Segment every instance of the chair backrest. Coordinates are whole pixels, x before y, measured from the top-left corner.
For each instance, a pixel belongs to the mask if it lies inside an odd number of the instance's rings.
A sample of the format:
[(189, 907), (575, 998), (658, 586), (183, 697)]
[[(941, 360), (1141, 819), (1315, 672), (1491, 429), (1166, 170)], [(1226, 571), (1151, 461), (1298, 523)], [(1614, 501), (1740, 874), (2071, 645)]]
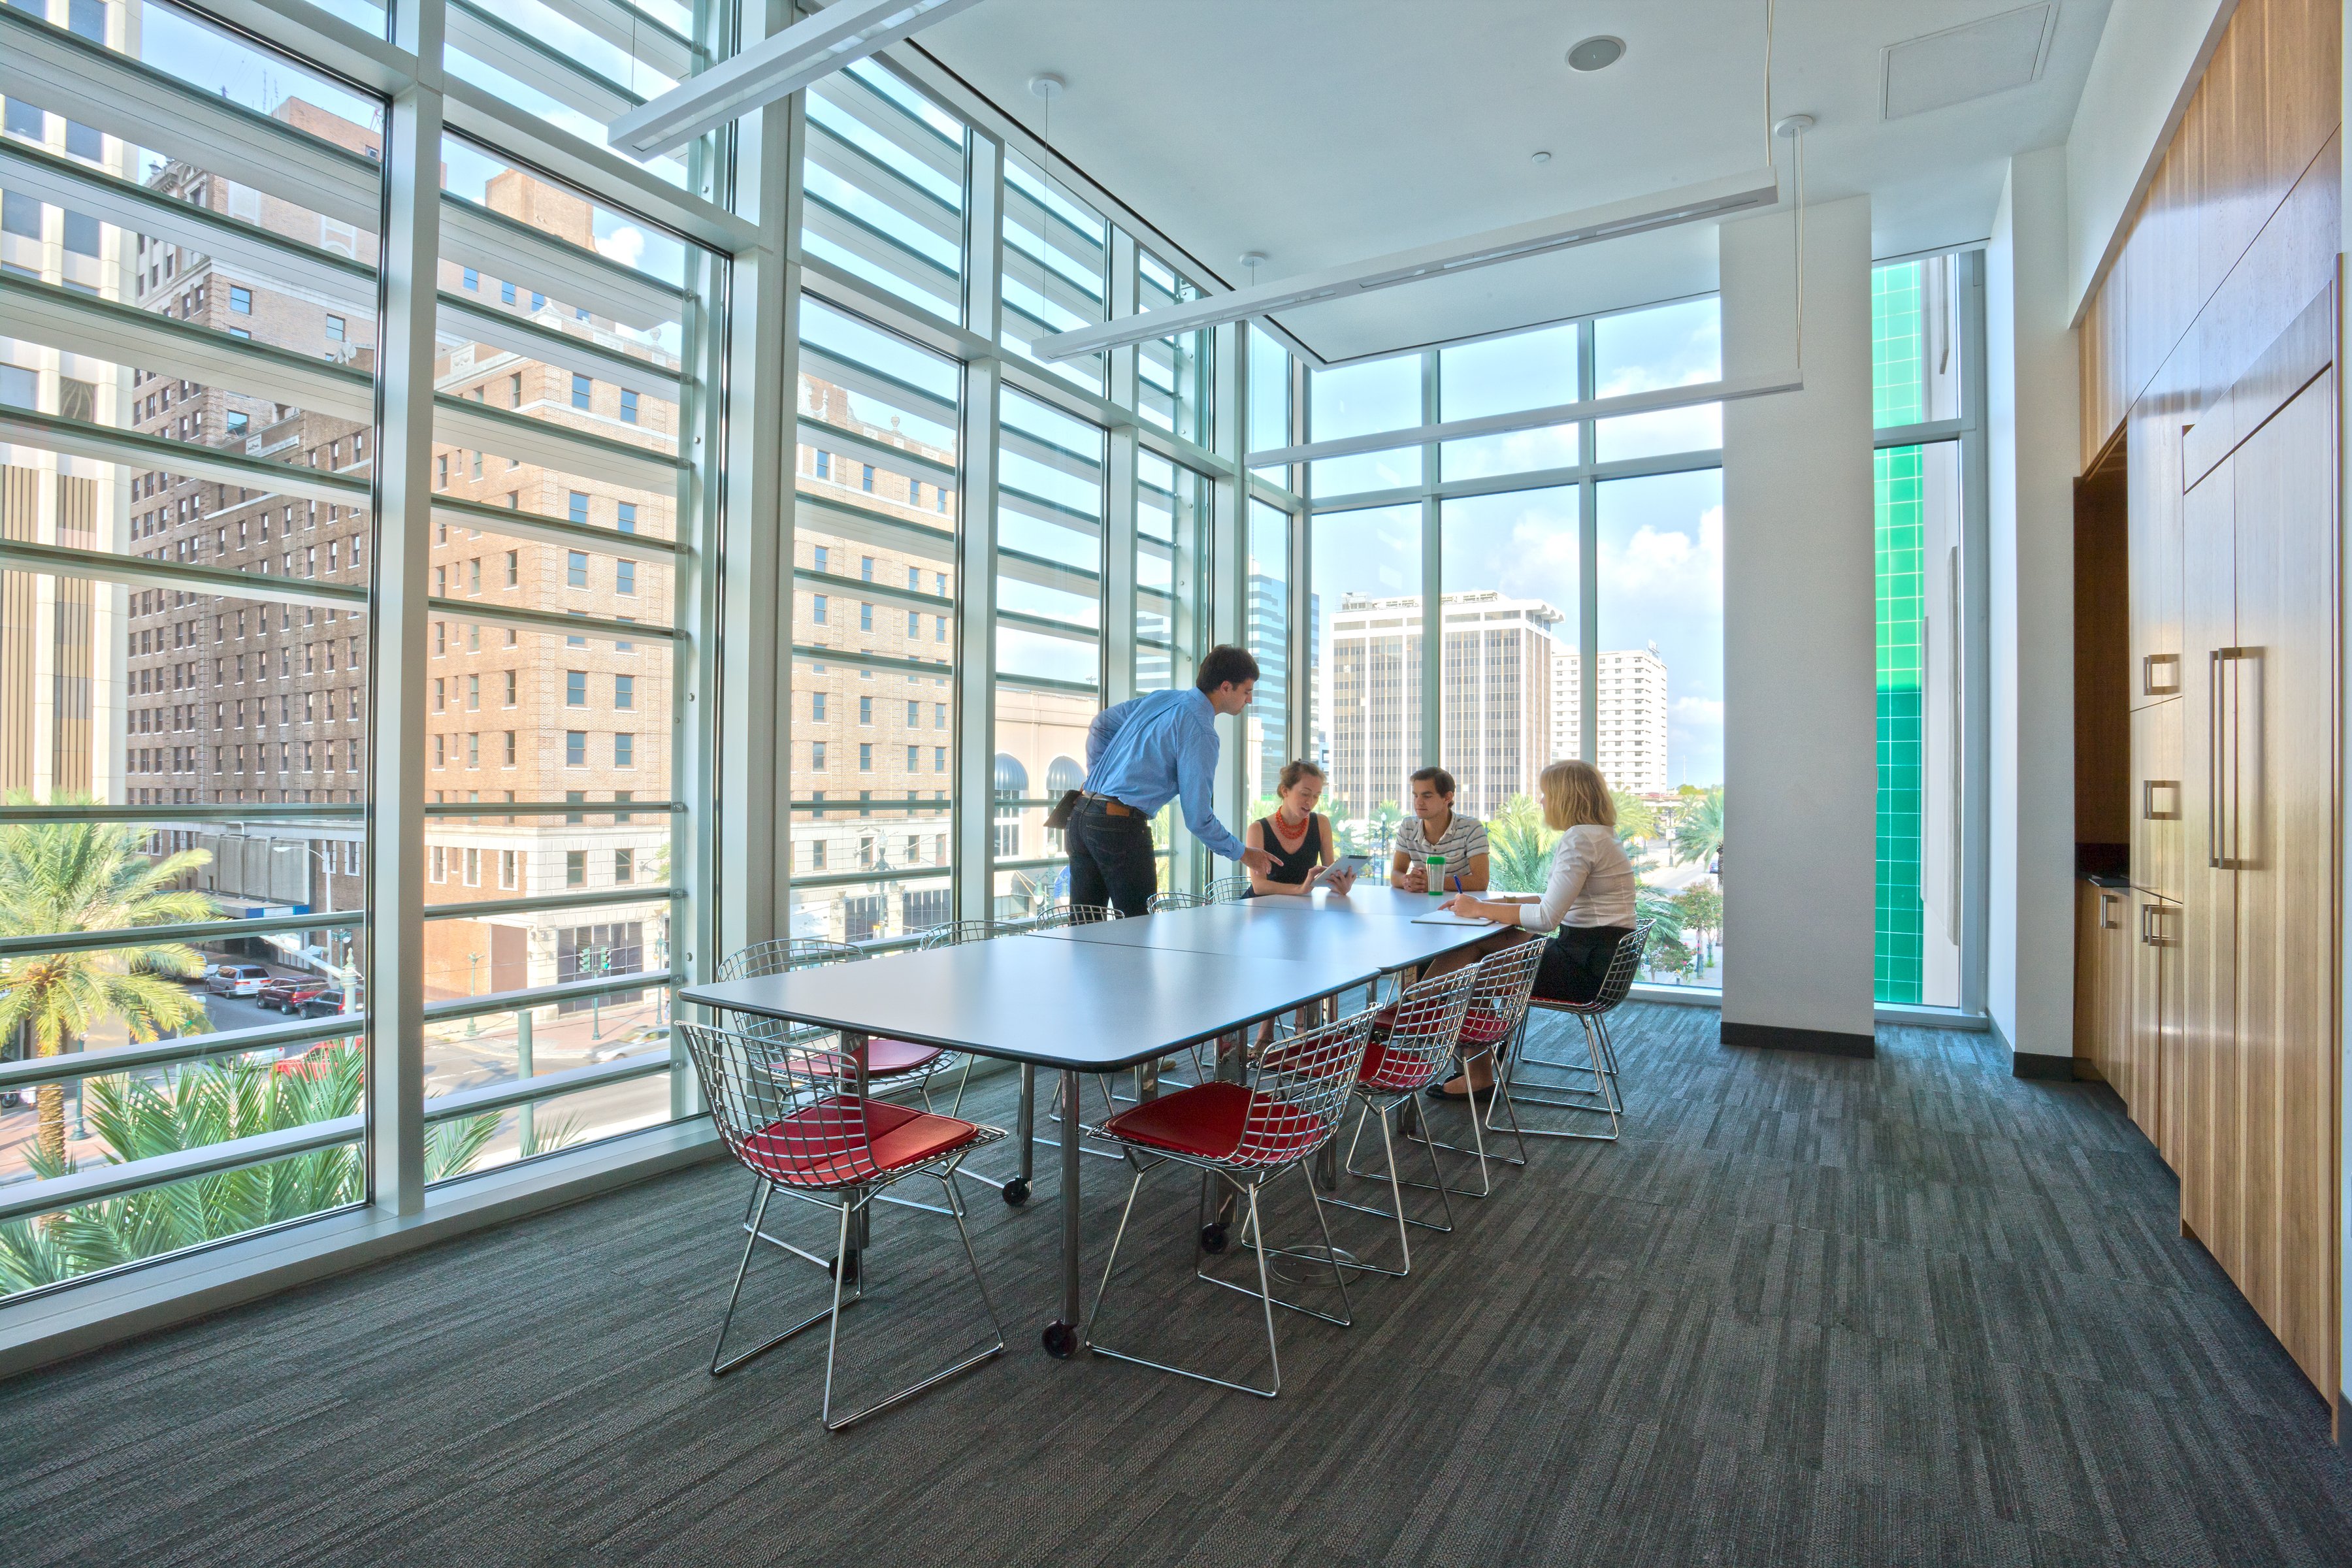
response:
[(1518, 942), (1490, 954), (1476, 967), (1477, 983), (1468, 1008), (1472, 1014), (1490, 1014), (1500, 1028), (1498, 1038), (1508, 1038), (1523, 1021), (1547, 943), (1539, 939)]
[(1246, 874), (1217, 879), (1210, 882), (1204, 890), (1203, 896), (1206, 901), (1213, 904), (1236, 902), (1249, 896), (1252, 883)]
[(1007, 932), (1007, 929), (988, 919), (964, 919), (948, 921), (928, 928), (919, 933), (919, 951), (928, 951), (987, 940)]
[(1038, 931), (1052, 930), (1076, 924), (1091, 923), (1119, 919), (1118, 910), (1108, 906), (1090, 906), (1064, 903), (1054, 906), (1040, 914), (1029, 929)]
[(1370, 1009), (1280, 1042), (1262, 1054), (1254, 1085), (1255, 1089), (1239, 1141), (1229, 1161), (1234, 1164), (1256, 1166), (1288, 1164), (1314, 1153), (1336, 1131), (1358, 1077), (1375, 1015)]
[(1411, 1091), (1425, 1087), (1450, 1066), (1465, 1018), (1478, 984), (1479, 970), (1467, 967), (1416, 983), (1401, 998), (1381, 1047), (1378, 1079), (1381, 1088)]
[(1152, 894), (1147, 902), (1147, 914), (1164, 910), (1191, 909), (1203, 906), (1208, 901), (1202, 894), (1181, 891), (1167, 891)]
[(715, 1127), (730, 1153), (752, 1173), (784, 1184), (820, 1187), (854, 1183), (875, 1170), (870, 1129), (861, 1103), (838, 1092), (856, 1067), (849, 1058), (833, 1050), (796, 1044), (781, 1047), (772, 1040), (683, 1021), (677, 1024), (695, 1067)]
[(860, 959), (865, 956), (863, 951), (848, 944), (813, 938), (795, 937), (772, 939), (750, 944), (723, 959), (714, 974), (714, 981), (722, 983), (778, 973), (815, 963)]
[(1605, 1012), (1612, 1009), (1625, 1000), (1635, 979), (1652, 937), (1654, 921), (1642, 921), (1625, 936), (1621, 938), (1591, 1007), (1591, 1011)]
[[(857, 946), (812, 938), (772, 939), (750, 945), (727, 958), (720, 965), (716, 979), (722, 982), (770, 975), (835, 963), (863, 961), (868, 955)], [(750, 1014), (729, 1012), (738, 1033), (771, 1045), (782, 1040), (805, 1041), (824, 1037), (832, 1032)]]

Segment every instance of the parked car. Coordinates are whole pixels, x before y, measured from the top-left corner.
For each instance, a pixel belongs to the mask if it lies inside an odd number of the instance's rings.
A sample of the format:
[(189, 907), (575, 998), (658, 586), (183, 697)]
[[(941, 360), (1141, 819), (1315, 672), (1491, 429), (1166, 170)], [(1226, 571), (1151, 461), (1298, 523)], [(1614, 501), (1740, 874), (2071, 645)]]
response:
[(289, 976), (274, 979), (262, 986), (257, 995), (257, 1005), (266, 1009), (275, 1009), (290, 1015), (299, 1013), (315, 998), (331, 990), (326, 982), (313, 977)]
[(281, 1058), (274, 1064), (273, 1071), (278, 1074), (314, 1079), (325, 1077), (331, 1070), (332, 1053), (338, 1043), (330, 1041), (312, 1046), (296, 1055)]
[[(299, 1010), (304, 1016), (324, 1016), (344, 1013), (343, 994), (340, 986), (329, 984), (299, 1004)], [(363, 1011), (363, 994), (355, 987), (352, 992), (350, 1012)]]
[(274, 978), (268, 968), (259, 964), (229, 963), (217, 965), (207, 982), (207, 988), (215, 994), (234, 996), (255, 996)]
[(212, 978), (224, 965), (220, 961), (206, 961), (197, 971), (177, 976), (184, 984), (193, 985), (207, 985)]

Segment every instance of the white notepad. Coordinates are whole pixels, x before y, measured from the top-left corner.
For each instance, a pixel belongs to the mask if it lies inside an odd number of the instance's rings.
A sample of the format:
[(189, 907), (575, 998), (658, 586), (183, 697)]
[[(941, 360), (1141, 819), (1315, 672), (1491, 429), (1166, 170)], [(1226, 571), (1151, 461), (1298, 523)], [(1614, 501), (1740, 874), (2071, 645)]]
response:
[(1498, 923), (1482, 918), (1464, 916), (1446, 910), (1433, 910), (1424, 915), (1413, 917), (1410, 923), (1457, 926), (1493, 927)]

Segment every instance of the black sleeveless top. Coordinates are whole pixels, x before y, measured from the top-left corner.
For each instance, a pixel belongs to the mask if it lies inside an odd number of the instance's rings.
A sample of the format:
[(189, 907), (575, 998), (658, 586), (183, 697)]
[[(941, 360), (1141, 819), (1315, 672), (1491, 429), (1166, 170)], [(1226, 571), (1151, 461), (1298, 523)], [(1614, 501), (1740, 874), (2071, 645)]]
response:
[(1266, 874), (1269, 880), (1287, 884), (1303, 884), (1313, 868), (1320, 863), (1323, 847), (1320, 819), (1311, 815), (1307, 834), (1297, 850), (1285, 850), (1276, 829), (1274, 817), (1259, 819), (1263, 846), (1276, 860), (1275, 868)]

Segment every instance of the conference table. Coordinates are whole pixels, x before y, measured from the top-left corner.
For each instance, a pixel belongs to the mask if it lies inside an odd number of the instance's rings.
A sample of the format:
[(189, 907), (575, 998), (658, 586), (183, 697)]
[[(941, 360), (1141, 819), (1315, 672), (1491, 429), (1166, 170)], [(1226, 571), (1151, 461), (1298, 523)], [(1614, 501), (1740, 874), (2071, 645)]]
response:
[(1076, 1348), (1081, 1310), (1080, 1139), (1075, 1132), (1082, 1075), (1119, 1073), (1223, 1038), (1492, 937), (1496, 927), (1415, 923), (1436, 900), (1381, 887), (1360, 887), (1348, 895), (1270, 898), (1063, 928), (681, 989), (686, 1003), (838, 1032), (842, 1052), (859, 1060), (870, 1037), (896, 1038), (1007, 1061), (1024, 1066), (1022, 1175), (1030, 1173), (1030, 1079), (1035, 1068), (1060, 1072), (1066, 1117), (1059, 1146), (1062, 1305), (1040, 1337), (1048, 1353), (1066, 1358)]

